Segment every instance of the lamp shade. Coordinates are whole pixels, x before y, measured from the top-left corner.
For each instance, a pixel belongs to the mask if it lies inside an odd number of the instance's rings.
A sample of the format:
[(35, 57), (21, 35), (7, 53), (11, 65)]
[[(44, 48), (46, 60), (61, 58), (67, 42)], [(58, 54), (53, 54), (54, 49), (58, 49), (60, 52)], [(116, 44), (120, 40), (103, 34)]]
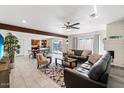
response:
[(66, 42), (67, 46), (69, 43), (69, 41), (67, 39)]

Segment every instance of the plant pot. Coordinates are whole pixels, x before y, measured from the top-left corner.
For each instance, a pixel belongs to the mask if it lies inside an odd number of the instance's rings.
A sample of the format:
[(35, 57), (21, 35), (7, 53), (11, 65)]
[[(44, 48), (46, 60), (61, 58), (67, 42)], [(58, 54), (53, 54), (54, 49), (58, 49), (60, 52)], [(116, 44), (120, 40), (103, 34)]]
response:
[(9, 66), (10, 69), (14, 69), (15, 67), (14, 63), (10, 63)]

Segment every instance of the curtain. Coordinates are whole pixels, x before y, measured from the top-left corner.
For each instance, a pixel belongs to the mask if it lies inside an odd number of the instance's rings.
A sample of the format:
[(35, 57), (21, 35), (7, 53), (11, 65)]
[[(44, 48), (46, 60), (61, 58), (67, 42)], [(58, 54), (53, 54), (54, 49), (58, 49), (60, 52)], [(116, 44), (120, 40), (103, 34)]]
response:
[(79, 39), (79, 47), (77, 47), (81, 50), (93, 50), (93, 39), (91, 38), (81, 38), (83, 39)]

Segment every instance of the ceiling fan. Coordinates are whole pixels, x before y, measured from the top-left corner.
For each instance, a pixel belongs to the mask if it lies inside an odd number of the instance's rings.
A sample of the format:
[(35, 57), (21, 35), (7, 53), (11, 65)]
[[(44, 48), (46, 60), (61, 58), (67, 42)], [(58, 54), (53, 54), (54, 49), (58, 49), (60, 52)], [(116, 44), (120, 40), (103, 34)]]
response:
[(81, 24), (79, 23), (70, 24), (70, 22), (66, 22), (68, 23), (64, 24), (64, 27), (61, 28), (66, 28), (66, 30), (77, 29), (81, 29), (79, 27), (75, 27), (75, 26)]

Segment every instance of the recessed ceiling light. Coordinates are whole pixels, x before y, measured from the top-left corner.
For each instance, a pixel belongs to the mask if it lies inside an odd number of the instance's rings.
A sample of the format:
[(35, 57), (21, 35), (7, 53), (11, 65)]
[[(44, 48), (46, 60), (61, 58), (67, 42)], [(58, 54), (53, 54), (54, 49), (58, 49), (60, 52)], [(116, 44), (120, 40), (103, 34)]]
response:
[(22, 20), (22, 23), (27, 23), (27, 21), (26, 20)]

